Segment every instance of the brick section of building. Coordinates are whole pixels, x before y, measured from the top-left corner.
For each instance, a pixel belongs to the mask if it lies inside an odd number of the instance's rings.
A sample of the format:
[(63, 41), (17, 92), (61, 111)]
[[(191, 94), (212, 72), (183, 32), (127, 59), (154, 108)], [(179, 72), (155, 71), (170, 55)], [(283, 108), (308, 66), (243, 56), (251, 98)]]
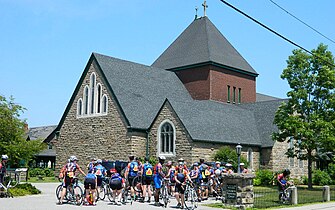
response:
[[(239, 103), (239, 94), (241, 94), (241, 103), (256, 102), (256, 77), (248, 75), (211, 65), (206, 65), (208, 66), (197, 67), (190, 69), (176, 71), (176, 74), (183, 83), (193, 99), (198, 100), (213, 100), (223, 102), (228, 102), (228, 90), (227, 86), (230, 86), (230, 103)], [(234, 87), (235, 89), (235, 100), (233, 99), (234, 95)]]

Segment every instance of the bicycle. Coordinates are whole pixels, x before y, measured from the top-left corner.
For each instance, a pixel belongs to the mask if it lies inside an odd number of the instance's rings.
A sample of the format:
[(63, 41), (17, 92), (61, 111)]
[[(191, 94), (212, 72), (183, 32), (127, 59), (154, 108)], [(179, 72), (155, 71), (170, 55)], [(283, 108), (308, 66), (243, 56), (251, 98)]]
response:
[(191, 182), (188, 181), (187, 180), (185, 188), (186, 186), (184, 197), (185, 195), (184, 203), (186, 208), (192, 210), (193, 210), (198, 207), (198, 198), (196, 190)]
[(291, 202), (291, 198), (292, 186), (290, 186), (288, 187), (281, 192), (280, 193), (280, 202), (284, 204), (290, 204)]
[(164, 206), (164, 208), (167, 208), (168, 203), (170, 202), (168, 188), (169, 183), (169, 179), (163, 179), (162, 188), (161, 186), (160, 193), (161, 191), (160, 195), (161, 195), (160, 197), (162, 198)]
[[(135, 192), (135, 197), (137, 197), (141, 198), (142, 194), (143, 196), (142, 187), (142, 176), (140, 175), (138, 175), (133, 179), (132, 186)], [(134, 200), (136, 200), (135, 198)]]
[[(11, 198), (13, 198), (13, 196), (11, 192), (10, 193), (10, 188), (14, 188), (19, 182), (20, 181), (14, 180), (9, 176), (7, 176), (6, 175), (5, 180), (9, 180), (8, 181), (6, 185), (2, 183), (0, 183), (0, 197)], [(16, 174), (15, 177), (17, 177)]]
[[(127, 200), (131, 200), (131, 206), (133, 202), (133, 199), (130, 193), (130, 187), (128, 183), (129, 182), (126, 182), (126, 186), (122, 189), (122, 203), (125, 204), (127, 203)], [(112, 201), (112, 199), (109, 200)]]
[[(99, 190), (97, 188), (97, 200), (104, 200), (106, 196), (107, 192), (108, 194), (107, 189), (110, 186), (106, 183), (109, 183), (109, 181), (107, 177), (105, 177), (102, 181), (102, 183)], [(108, 182), (104, 181), (107, 180), (108, 180)]]
[[(69, 203), (72, 203), (76, 205), (82, 205), (84, 201), (84, 194), (82, 188), (79, 186), (78, 181), (79, 181), (78, 178), (73, 178), (73, 182), (66, 188), (66, 193), (64, 197), (64, 202), (65, 200)], [(63, 187), (63, 183), (61, 183), (56, 189), (56, 196), (58, 200), (59, 202), (60, 200)]]

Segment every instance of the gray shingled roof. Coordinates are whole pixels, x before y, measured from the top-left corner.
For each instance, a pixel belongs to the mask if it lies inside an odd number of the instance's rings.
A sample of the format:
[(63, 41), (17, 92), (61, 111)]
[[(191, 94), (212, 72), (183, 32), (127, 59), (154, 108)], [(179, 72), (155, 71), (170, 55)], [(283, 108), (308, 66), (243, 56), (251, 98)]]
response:
[(57, 125), (52, 125), (50, 126), (45, 126), (29, 128), (28, 135), (27, 139), (28, 138), (30, 140), (34, 140), (38, 139), (43, 140), (45, 139), (56, 129)]
[(258, 130), (253, 112), (234, 105), (210, 101), (198, 101), (192, 99), (182, 83), (174, 73), (157, 68), (138, 64), (95, 53), (93, 53), (111, 87), (132, 128), (148, 129), (166, 99), (169, 101), (178, 116), (193, 139), (197, 140), (235, 144), (261, 145), (262, 143), (258, 133)]
[(273, 141), (271, 136), (273, 132), (277, 132), (278, 130), (277, 125), (273, 124), (275, 113), (281, 104), (281, 103), (285, 101), (285, 99), (281, 99), (279, 100), (273, 100), (260, 102), (243, 104), (239, 105), (239, 107), (247, 109), (253, 112), (254, 113), (255, 121), (260, 138), (262, 140), (261, 145), (263, 147), (271, 147), (274, 145), (274, 141)]
[(235, 105), (212, 101), (200, 101), (192, 100), (194, 101), (182, 102), (172, 101), (170, 103), (193, 139), (194, 140), (198, 140), (212, 142), (216, 142), (232, 144), (236, 144), (240, 143), (246, 145), (261, 145), (261, 142), (254, 117), (253, 112), (239, 107)]
[(193, 21), (183, 32), (159, 57), (152, 65), (152, 66), (165, 69), (171, 69), (207, 62), (212, 62), (240, 70), (257, 75), (257, 73), (248, 63), (229, 42), (215, 26), (206, 16)]
[(99, 54), (93, 53), (111, 87), (132, 127), (136, 128), (147, 129), (153, 121), (166, 98), (173, 100), (193, 100), (178, 77), (172, 72), (166, 71), (166, 70), (122, 60)]
[(275, 97), (259, 93), (256, 93), (256, 102), (268, 101), (275, 100), (280, 100), (280, 98)]

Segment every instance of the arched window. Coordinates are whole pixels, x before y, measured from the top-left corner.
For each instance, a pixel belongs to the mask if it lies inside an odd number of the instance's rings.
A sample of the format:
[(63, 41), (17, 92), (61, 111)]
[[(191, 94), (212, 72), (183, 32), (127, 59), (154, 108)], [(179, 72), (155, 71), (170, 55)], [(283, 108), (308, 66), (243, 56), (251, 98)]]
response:
[(170, 155), (174, 155), (175, 147), (175, 130), (173, 125), (172, 122), (168, 121), (164, 121), (160, 126), (159, 131), (159, 139), (158, 144), (159, 150), (158, 150), (160, 154)]
[(101, 86), (99, 83), (97, 86), (97, 113), (101, 113)]
[(94, 104), (95, 98), (95, 84), (96, 80), (95, 73), (92, 73), (90, 79), (90, 84), (91, 96), (90, 100), (91, 98), (90, 109), (90, 114), (93, 114), (94, 112), (94, 106), (95, 102)]
[(107, 113), (108, 103), (108, 99), (106, 95), (104, 95), (102, 99), (102, 113)]
[(248, 158), (249, 168), (252, 169), (253, 169), (253, 151), (250, 147), (248, 150), (248, 155), (247, 160)]
[(89, 96), (89, 90), (88, 86), (85, 86), (84, 93), (84, 114), (87, 115), (88, 113), (88, 108), (89, 100), (88, 102), (89, 98), (88, 100)]
[(81, 116), (82, 114), (82, 99), (80, 98), (77, 103), (77, 116)]

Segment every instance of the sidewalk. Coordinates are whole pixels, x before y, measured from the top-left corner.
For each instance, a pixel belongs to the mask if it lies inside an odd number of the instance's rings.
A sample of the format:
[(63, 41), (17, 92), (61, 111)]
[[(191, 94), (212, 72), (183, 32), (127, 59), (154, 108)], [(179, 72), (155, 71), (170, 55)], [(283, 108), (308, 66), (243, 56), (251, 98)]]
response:
[(335, 202), (325, 202), (327, 203), (323, 203), (307, 205), (297, 207), (283, 208), (278, 208), (281, 210), (335, 210)]

